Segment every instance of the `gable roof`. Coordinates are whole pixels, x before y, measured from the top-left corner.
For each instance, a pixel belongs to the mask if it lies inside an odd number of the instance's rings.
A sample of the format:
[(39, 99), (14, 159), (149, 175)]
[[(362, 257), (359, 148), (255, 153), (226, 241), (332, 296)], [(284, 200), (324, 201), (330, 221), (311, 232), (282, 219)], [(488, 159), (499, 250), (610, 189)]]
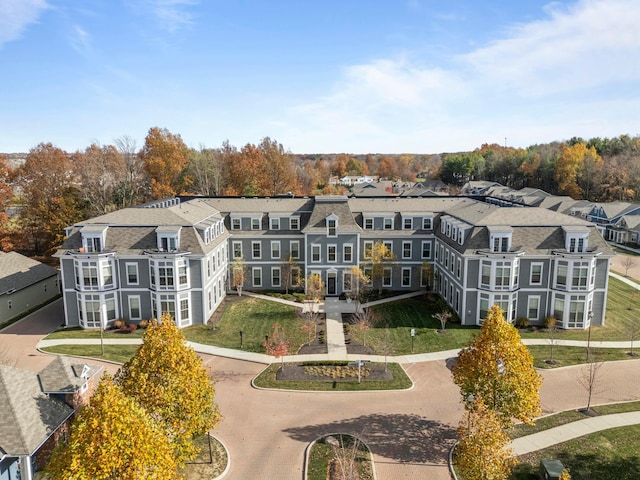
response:
[(40, 446), (73, 412), (72, 408), (61, 400), (47, 395), (42, 391), (37, 375), (32, 372), (0, 364), (0, 403), (3, 407), (3, 412), (0, 416), (0, 449), (10, 456), (30, 455), (36, 451)]
[(326, 222), (326, 218), (333, 214), (338, 218), (338, 232), (358, 232), (362, 230), (356, 222), (350, 209), (347, 196), (321, 196), (315, 197), (315, 202), (314, 207), (308, 222), (302, 232), (325, 232), (327, 227)]
[(46, 279), (57, 275), (58, 271), (54, 268), (29, 258), (16, 252), (0, 252), (0, 294), (4, 293), (11, 289), (19, 290), (30, 286)]
[[(102, 368), (101, 366), (85, 363), (68, 357), (58, 356), (38, 374), (39, 381), (42, 387), (42, 391), (49, 394), (54, 393), (74, 393), (86, 383), (88, 379), (97, 374)], [(81, 375), (85, 373), (84, 377)]]

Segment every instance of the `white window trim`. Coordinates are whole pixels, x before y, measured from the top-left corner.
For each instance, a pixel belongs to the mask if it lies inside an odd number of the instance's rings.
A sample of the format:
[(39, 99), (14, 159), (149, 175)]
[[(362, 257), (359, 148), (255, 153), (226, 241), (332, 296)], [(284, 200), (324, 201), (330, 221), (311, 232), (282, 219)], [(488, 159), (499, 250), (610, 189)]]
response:
[[(421, 246), (421, 258), (424, 259), (431, 259), (433, 247), (432, 249), (432, 242), (428, 241), (422, 241)], [(428, 256), (424, 256), (424, 253), (425, 245), (429, 245), (429, 254)]]
[[(543, 284), (544, 266), (544, 262), (532, 262), (530, 265), (530, 273), (529, 284), (533, 286), (540, 286)], [(540, 281), (538, 282), (534, 282), (533, 279), (533, 270), (534, 266), (540, 266)]]
[[(405, 288), (410, 288), (412, 284), (412, 269), (409, 267), (403, 267), (402, 270), (401, 282), (401, 286)], [(405, 284), (404, 279), (405, 281), (405, 272), (408, 272), (408, 284)]]
[[(412, 241), (403, 241), (402, 244), (402, 258), (405, 259), (411, 259), (412, 257)], [(408, 244), (408, 255), (405, 255), (406, 251), (405, 248)]]
[[(126, 262), (125, 265), (125, 269), (127, 281), (128, 286), (129, 285), (139, 285), (140, 283), (139, 267), (137, 262)], [(132, 267), (131, 266), (135, 267), (136, 282), (131, 282), (129, 278), (129, 267)]]
[[(539, 320), (540, 316), (541, 300), (541, 296), (539, 295), (533, 295), (528, 297), (527, 304), (527, 318), (530, 320), (535, 321)], [(531, 301), (536, 298), (538, 303), (537, 307), (537, 311), (538, 315), (534, 317), (529, 316)]]
[[(299, 259), (300, 257), (300, 241), (298, 240), (294, 240), (290, 242), (290, 250), (291, 258), (294, 259)], [(294, 255), (294, 251), (293, 245), (297, 245), (297, 253), (298, 254)]]
[[(321, 261), (321, 245), (319, 244), (311, 244), (311, 263), (320, 263)], [(314, 256), (316, 249), (317, 251), (317, 259), (318, 260), (314, 259), (315, 255)]]
[[(353, 261), (353, 244), (349, 243), (345, 244), (343, 244), (343, 262), (346, 263), (352, 263)], [(346, 251), (348, 247), (350, 250), (350, 257), (347, 261), (347, 253)]]
[[(383, 230), (394, 230), (394, 218), (392, 217), (383, 217)], [(387, 228), (387, 225), (389, 225), (389, 228)]]
[[(232, 254), (234, 259), (242, 258), (243, 254), (242, 241), (233, 241), (232, 244)], [(239, 246), (239, 255), (236, 255), (236, 246)]]
[[(261, 230), (262, 224), (261, 226), (262, 221), (261, 217), (251, 217), (251, 230), (254, 231)], [(257, 222), (257, 226), (256, 224)]]
[[(327, 247), (327, 263), (337, 263), (338, 259), (338, 253), (337, 244), (328, 244)], [(330, 254), (330, 249), (332, 249), (332, 247), (334, 252), (333, 259), (332, 261)]]
[[(382, 286), (385, 287), (392, 287), (393, 283), (393, 272), (392, 267), (385, 267), (383, 268), (382, 281)], [(389, 280), (387, 284), (386, 282), (387, 278), (386, 272), (389, 272), (388, 280)]]
[(241, 230), (242, 228), (242, 219), (238, 217), (231, 217), (231, 229), (234, 230)]
[[(251, 247), (251, 251), (252, 259), (261, 259), (262, 257), (262, 253), (261, 242), (259, 241), (252, 241)], [(256, 244), (258, 247), (258, 255), (255, 254), (256, 252), (255, 248)]]
[[(280, 259), (282, 254), (281, 247), (281, 242), (279, 241), (271, 241), (271, 258), (274, 259)], [(277, 249), (277, 255), (274, 255), (274, 247), (278, 248)]]
[[(282, 278), (281, 273), (282, 275), (281, 268), (279, 267), (272, 267), (271, 270), (271, 282), (273, 287), (280, 287), (282, 284)], [(274, 283), (274, 273), (278, 271), (278, 283)]]
[[(138, 295), (132, 295), (128, 297), (128, 311), (130, 320), (141, 320), (142, 316), (142, 310), (141, 297)], [(132, 311), (131, 299), (137, 299), (138, 303), (139, 316), (133, 316)]]
[[(262, 267), (252, 267), (252, 272), (251, 276), (252, 286), (255, 287), (262, 287), (263, 282), (262, 281)], [(259, 272), (259, 278), (258, 276), (259, 283), (256, 282), (256, 272)]]
[[(271, 217), (269, 218), (270, 224), (270, 230), (280, 230), (281, 222), (281, 218), (279, 217)], [(277, 229), (276, 227), (277, 224)]]
[(289, 222), (289, 224), (290, 230), (299, 230), (300, 226), (300, 217), (290, 217)]
[[(413, 228), (413, 217), (403, 217), (403, 221), (402, 219), (403, 225), (403, 230), (412, 230)], [(407, 227), (407, 223), (408, 221), (408, 225)]]

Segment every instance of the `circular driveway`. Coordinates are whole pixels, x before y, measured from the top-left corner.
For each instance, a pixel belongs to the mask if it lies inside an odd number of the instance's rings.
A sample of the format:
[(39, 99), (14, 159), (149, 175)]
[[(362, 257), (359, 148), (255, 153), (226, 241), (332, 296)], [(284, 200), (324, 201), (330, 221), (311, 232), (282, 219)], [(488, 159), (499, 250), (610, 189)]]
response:
[[(456, 438), (455, 430), (462, 413), (458, 390), (444, 361), (404, 364), (405, 369), (414, 382), (414, 388), (406, 391), (376, 392), (302, 392), (257, 390), (251, 386), (251, 379), (265, 367), (261, 364), (207, 355), (202, 356), (216, 382), (216, 399), (224, 419), (213, 433), (226, 444), (230, 454), (229, 479), (302, 480), (305, 449), (310, 442), (327, 433), (352, 433), (361, 437), (370, 447), (374, 455), (377, 479), (450, 479), (446, 462), (448, 450)], [(57, 301), (23, 320), (0, 332), (0, 347), (16, 358), (18, 367), (39, 371), (51, 361), (51, 356), (37, 351), (35, 347), (39, 339), (62, 323), (62, 301)], [(586, 406), (586, 392), (578, 382), (584, 367), (578, 366), (542, 372), (543, 380), (541, 399), (544, 414)], [(632, 360), (604, 364), (596, 384), (593, 404), (640, 400), (640, 363)], [(118, 366), (97, 361), (91, 362), (103, 364), (108, 372), (114, 372)]]

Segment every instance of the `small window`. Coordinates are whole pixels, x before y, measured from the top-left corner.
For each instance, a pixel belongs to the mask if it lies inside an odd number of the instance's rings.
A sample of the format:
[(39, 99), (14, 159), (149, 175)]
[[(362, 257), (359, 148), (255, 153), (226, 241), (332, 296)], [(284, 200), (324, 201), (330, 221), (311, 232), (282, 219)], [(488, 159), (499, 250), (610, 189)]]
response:
[(135, 263), (126, 263), (127, 279), (128, 284), (133, 285), (137, 285), (139, 282), (138, 265)]
[(385, 267), (383, 270), (383, 287), (391, 287), (392, 285), (392, 269), (389, 267)]
[(413, 228), (413, 218), (409, 217), (410, 218), (403, 218), (403, 229), (408, 230), (414, 229)]
[(327, 248), (327, 261), (333, 263), (337, 262), (337, 246), (335, 245), (328, 245)]
[(275, 287), (280, 287), (281, 285), (281, 269), (278, 267), (274, 267), (271, 269), (272, 279), (272, 286)]
[(253, 217), (252, 219), (251, 217), (251, 229), (254, 230), (260, 230), (261, 228), (261, 218), (257, 217)]
[(411, 268), (405, 268), (402, 268), (402, 286), (405, 287), (410, 287), (411, 285)]
[(129, 316), (130, 320), (137, 320), (141, 319), (141, 313), (140, 296), (130, 296), (128, 298), (129, 312)]
[(332, 237), (338, 236), (337, 235), (337, 219), (333, 218), (328, 218), (327, 221), (327, 236)]
[(300, 257), (300, 248), (299, 241), (291, 241), (290, 244), (290, 253), (292, 258), (295, 259), (299, 259)]
[(280, 230), (280, 218), (276, 217), (274, 218), (270, 218), (270, 229), (273, 230)]
[(280, 257), (280, 241), (272, 241), (271, 244), (271, 255), (272, 259), (279, 259)]
[(542, 278), (543, 264), (541, 263), (532, 263), (531, 266), (530, 284), (533, 285), (541, 285), (542, 283)]
[(299, 228), (299, 218), (297, 217), (291, 217), (289, 220), (290, 226), (290, 230), (298, 230)]
[(347, 244), (343, 245), (343, 259), (344, 263), (351, 263), (353, 259), (352, 250), (353, 252), (353, 246), (350, 244)]
[(232, 228), (232, 230), (240, 230), (241, 228), (241, 219), (239, 218), (232, 218), (231, 222)]
[(261, 287), (262, 285), (262, 269), (259, 267), (253, 267), (252, 270), (252, 283), (254, 287)]
[(242, 242), (240, 241), (234, 241), (232, 244), (233, 257), (234, 259), (241, 258), (242, 256)]
[(374, 226), (374, 223), (373, 218), (369, 217), (364, 219), (364, 229), (367, 230), (373, 230)]
[(421, 257), (424, 259), (428, 259), (431, 258), (431, 242), (427, 241), (423, 241), (422, 244), (422, 253)]
[(259, 241), (256, 241), (252, 242), (252, 258), (255, 259), (260, 259), (261, 257), (261, 244)]
[(363, 254), (365, 259), (370, 259), (372, 256), (373, 245), (373, 241), (365, 241), (364, 244), (364, 249)]
[(315, 244), (311, 246), (312, 253), (311, 251), (311, 261), (315, 263), (316, 263), (320, 262), (320, 245)]
[(410, 241), (404, 241), (403, 243), (402, 258), (407, 259), (411, 258), (412, 254), (412, 242)]
[(422, 224), (422, 229), (425, 230), (431, 230), (432, 228), (432, 218), (430, 217), (423, 217)]
[(386, 216), (383, 220), (383, 226), (384, 230), (393, 230), (393, 218), (387, 217)]

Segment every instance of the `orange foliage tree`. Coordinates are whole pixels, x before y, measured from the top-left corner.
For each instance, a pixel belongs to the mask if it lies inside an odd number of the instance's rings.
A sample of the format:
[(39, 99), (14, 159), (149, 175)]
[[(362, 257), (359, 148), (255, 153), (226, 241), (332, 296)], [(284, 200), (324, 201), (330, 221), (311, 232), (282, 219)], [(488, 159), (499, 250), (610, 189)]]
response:
[(269, 335), (263, 345), (266, 349), (266, 353), (275, 357), (276, 358), (281, 358), (281, 366), (284, 370), (284, 357), (289, 353), (289, 343), (284, 331), (278, 322), (277, 322), (272, 325), (271, 335)]
[(182, 188), (181, 181), (181, 175), (187, 164), (189, 154), (189, 150), (179, 134), (173, 134), (165, 128), (151, 127), (145, 139), (145, 143), (140, 155), (144, 163), (145, 169), (151, 178), (150, 183), (150, 193), (152, 198), (157, 199), (175, 195), (181, 192)]

